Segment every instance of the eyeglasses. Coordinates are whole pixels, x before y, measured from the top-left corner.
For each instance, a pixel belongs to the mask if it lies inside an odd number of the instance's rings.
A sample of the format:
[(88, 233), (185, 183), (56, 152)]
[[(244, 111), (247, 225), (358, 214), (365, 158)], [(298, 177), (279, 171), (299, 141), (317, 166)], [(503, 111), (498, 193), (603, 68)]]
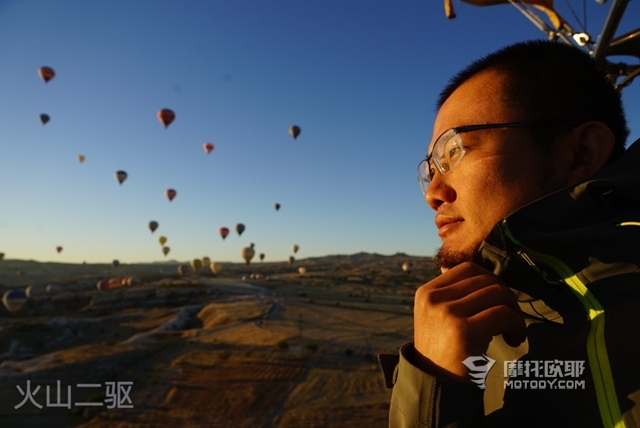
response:
[(426, 194), (427, 189), (435, 174), (436, 169), (442, 174), (447, 174), (453, 171), (459, 164), (465, 153), (465, 149), (459, 134), (479, 130), (501, 128), (525, 128), (550, 127), (577, 126), (579, 123), (569, 122), (557, 122), (553, 123), (501, 123), (470, 125), (451, 128), (442, 133), (437, 139), (430, 154), (425, 159), (421, 161), (418, 167), (418, 180), (423, 193)]

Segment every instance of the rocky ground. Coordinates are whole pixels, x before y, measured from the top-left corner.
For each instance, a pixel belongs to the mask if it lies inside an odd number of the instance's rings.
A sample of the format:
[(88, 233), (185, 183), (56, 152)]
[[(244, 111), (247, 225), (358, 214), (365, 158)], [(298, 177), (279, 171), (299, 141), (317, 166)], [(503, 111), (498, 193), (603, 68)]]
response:
[[(13, 275), (20, 261), (2, 261), (0, 279), (6, 289), (54, 281), (62, 286), (59, 294), (32, 297), (18, 314), (0, 313), (0, 426), (29, 427), (386, 427), (390, 392), (385, 387), (375, 356), (381, 352), (397, 352), (397, 348), (412, 337), (412, 305), (415, 289), (433, 275), (431, 260), (403, 255), (385, 256), (364, 253), (351, 256), (334, 256), (296, 261), (293, 265), (270, 263), (249, 265), (225, 264), (218, 277), (203, 269), (179, 277), (176, 264), (119, 266), (118, 275), (138, 275), (142, 283), (98, 292), (95, 281), (115, 276), (114, 269), (108, 266), (75, 265), (45, 266), (23, 261), (24, 277)], [(408, 275), (400, 267), (405, 260), (414, 262), (414, 270)], [(296, 272), (299, 266), (307, 267), (304, 276)]]

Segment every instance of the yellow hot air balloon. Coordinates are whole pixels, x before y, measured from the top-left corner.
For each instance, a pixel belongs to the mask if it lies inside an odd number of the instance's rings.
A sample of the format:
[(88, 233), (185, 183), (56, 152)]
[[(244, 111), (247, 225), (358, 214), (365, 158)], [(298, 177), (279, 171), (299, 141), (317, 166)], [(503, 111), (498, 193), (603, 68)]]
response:
[(209, 264), (211, 271), (216, 275), (220, 273), (222, 269), (222, 265), (221, 264), (216, 262), (213, 262)]
[(248, 265), (255, 254), (255, 250), (251, 247), (246, 247), (241, 250), (241, 255), (242, 257), (245, 261), (247, 265)]
[(306, 268), (304, 267), (300, 267), (298, 270), (299, 274), (301, 275), (305, 275), (306, 273)]
[(160, 236), (158, 239), (158, 240), (160, 244), (160, 245), (164, 245), (167, 241), (167, 238), (164, 236)]
[(190, 263), (191, 266), (195, 273), (196, 271), (202, 267), (202, 264), (200, 259), (192, 259)]
[(79, 155), (78, 154), (77, 159), (80, 163), (83, 163), (85, 159), (85, 156), (83, 155)]

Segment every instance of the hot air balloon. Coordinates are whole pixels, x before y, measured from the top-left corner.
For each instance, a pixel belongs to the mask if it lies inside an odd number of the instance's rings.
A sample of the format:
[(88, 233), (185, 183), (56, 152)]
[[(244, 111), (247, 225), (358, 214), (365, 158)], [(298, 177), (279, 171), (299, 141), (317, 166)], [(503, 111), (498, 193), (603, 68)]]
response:
[(229, 229), (225, 227), (221, 227), (219, 230), (219, 233), (223, 239), (224, 240), (229, 233)]
[(206, 256), (201, 259), (201, 263), (203, 267), (209, 266), (211, 262), (209, 257), (206, 257)]
[(295, 140), (301, 131), (300, 127), (294, 125), (289, 128), (289, 132)]
[(63, 249), (63, 247), (61, 246), (57, 246), (56, 249), (56, 250), (59, 254)]
[(119, 278), (110, 278), (108, 281), (108, 288), (111, 289), (116, 289), (122, 286), (121, 281)]
[(299, 274), (301, 275), (305, 275), (306, 273), (306, 268), (304, 267), (300, 267), (298, 270)]
[(281, 205), (279, 203), (275, 203), (274, 206), (275, 210), (278, 211), (280, 209)]
[(287, 263), (292, 264), (295, 262), (295, 258), (293, 256), (289, 256), (287, 260)]
[(163, 245), (167, 242), (167, 238), (164, 236), (160, 236), (158, 239), (159, 243), (162, 245)]
[(175, 118), (175, 114), (172, 110), (168, 109), (162, 109), (158, 111), (157, 116), (159, 120), (165, 127), (166, 128), (172, 123)]
[(46, 114), (40, 114), (39, 118), (43, 125), (44, 125), (50, 120), (50, 116)]
[(5, 254), (6, 253), (0, 253), (0, 260), (2, 260), (4, 258)]
[(165, 195), (169, 200), (170, 202), (174, 199), (177, 194), (176, 190), (172, 189), (168, 189), (166, 190), (165, 191)]
[(209, 266), (212, 272), (217, 275), (218, 274), (220, 273), (222, 269), (222, 265), (221, 264), (216, 262), (212, 262)]
[(202, 267), (202, 265), (201, 260), (199, 259), (192, 259), (190, 263), (191, 266), (195, 273), (196, 272)]
[(100, 291), (105, 291), (109, 289), (109, 280), (100, 280), (96, 285), (97, 289)]
[(85, 159), (85, 156), (83, 155), (79, 155), (78, 154), (77, 159), (80, 163), (83, 163)]
[(120, 264), (119, 260), (115, 259), (112, 262), (112, 266), (115, 268), (117, 268)]
[(186, 265), (182, 264), (181, 263), (178, 267), (178, 271), (180, 275), (185, 276), (188, 272), (188, 268)]
[(169, 253), (170, 249), (168, 246), (164, 246), (162, 249), (162, 253), (163, 252), (165, 256)]
[(117, 171), (114, 175), (117, 181), (121, 184), (125, 181), (127, 177), (127, 173), (124, 171)]
[(46, 287), (46, 293), (52, 295), (60, 293), (62, 291), (62, 287), (58, 284), (48, 284)]
[(41, 285), (30, 285), (25, 289), (25, 293), (27, 297), (31, 298), (37, 296), (46, 294), (46, 290), (45, 286)]
[(299, 246), (294, 244), (293, 246), (292, 244), (292, 248), (291, 246), (293, 252), (295, 253), (293, 254), (297, 253), (298, 249), (299, 251)]
[(244, 224), (241, 223), (237, 223), (239, 224), (236, 224), (235, 229), (239, 236), (241, 236), (241, 235), (245, 229), (245, 228)]
[(402, 264), (402, 268), (404, 272), (409, 273), (413, 270), (413, 263), (411, 262), (405, 262)]
[(45, 82), (46, 83), (54, 77), (55, 77), (55, 72), (52, 68), (45, 66), (38, 68), (38, 73), (39, 75)]
[(209, 154), (214, 150), (214, 146), (212, 143), (208, 142), (207, 142), (203, 144), (203, 148), (206, 153)]
[(158, 228), (159, 224), (155, 221), (150, 221), (148, 224), (148, 226), (152, 233)]
[(241, 255), (242, 257), (245, 261), (247, 265), (249, 264), (255, 253), (255, 250), (251, 247), (246, 247), (241, 250)]
[(260, 253), (259, 256), (260, 260), (262, 261), (264, 259), (265, 255), (264, 253)]
[(2, 301), (7, 310), (13, 314), (17, 313), (25, 304), (27, 300), (27, 297), (24, 291), (19, 289), (14, 289), (5, 292), (2, 297)]

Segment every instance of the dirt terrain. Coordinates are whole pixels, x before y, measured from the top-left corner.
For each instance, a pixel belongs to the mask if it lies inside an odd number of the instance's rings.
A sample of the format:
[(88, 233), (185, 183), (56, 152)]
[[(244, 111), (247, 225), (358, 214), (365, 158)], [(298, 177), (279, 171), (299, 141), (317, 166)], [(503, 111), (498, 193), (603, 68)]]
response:
[[(412, 336), (412, 306), (414, 290), (434, 275), (432, 260), (404, 255), (385, 256), (362, 253), (350, 256), (330, 256), (287, 263), (223, 264), (223, 271), (215, 277), (207, 268), (178, 275), (177, 262), (141, 265), (78, 265), (9, 260), (0, 261), (0, 290), (53, 283), (60, 284), (60, 293), (33, 296), (17, 314), (0, 311), (0, 426), (23, 427), (386, 427), (390, 393), (386, 388), (375, 357), (379, 352), (393, 353)], [(100, 291), (95, 286), (99, 280), (133, 275), (141, 279), (139, 284)], [(409, 275), (401, 269), (401, 263), (411, 261), (415, 267)], [(303, 275), (297, 271), (302, 265), (308, 270)]]

